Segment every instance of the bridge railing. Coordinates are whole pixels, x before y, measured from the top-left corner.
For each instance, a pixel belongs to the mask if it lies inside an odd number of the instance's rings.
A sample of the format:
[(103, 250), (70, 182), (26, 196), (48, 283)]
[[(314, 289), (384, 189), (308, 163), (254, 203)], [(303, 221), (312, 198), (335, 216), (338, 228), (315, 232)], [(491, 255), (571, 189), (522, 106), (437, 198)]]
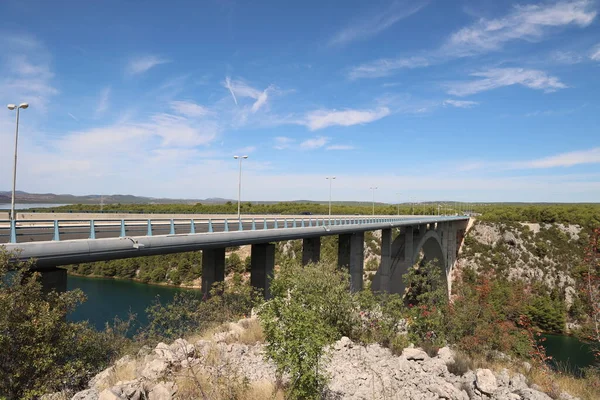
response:
[(323, 226), (380, 224), (397, 222), (409, 218), (392, 216), (384, 217), (346, 216), (342, 217), (334, 216), (330, 218), (326, 216), (288, 217), (274, 217), (230, 219), (198, 218), (179, 218), (167, 219), (163, 218), (145, 219), (114, 219), (44, 220), (0, 221), (0, 243), (19, 243), (39, 241), (57, 241), (83, 239), (97, 239), (136, 236), (195, 234), (221, 232), (246, 231), (277, 229), (298, 229)]

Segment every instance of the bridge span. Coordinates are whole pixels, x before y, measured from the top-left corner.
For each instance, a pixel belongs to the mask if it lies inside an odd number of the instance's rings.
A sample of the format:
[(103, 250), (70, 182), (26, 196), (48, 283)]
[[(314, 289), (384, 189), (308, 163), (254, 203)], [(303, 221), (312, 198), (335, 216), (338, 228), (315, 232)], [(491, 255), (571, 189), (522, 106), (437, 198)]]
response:
[(0, 220), (0, 245), (14, 254), (13, 261), (36, 259), (34, 270), (41, 272), (44, 289), (66, 290), (66, 270), (57, 267), (70, 264), (202, 250), (202, 291), (207, 295), (213, 283), (225, 280), (225, 248), (251, 244), (251, 285), (262, 290), (266, 298), (270, 297), (269, 282), (274, 270), (275, 260), (274, 242), (301, 239), (303, 243), (302, 263), (319, 262), (322, 236), (338, 235), (338, 266), (349, 269), (352, 290), (357, 291), (363, 288), (364, 246), (364, 232), (380, 230), (382, 240), (381, 263), (372, 286), (375, 291), (403, 293), (402, 275), (417, 262), (421, 253), (425, 260), (437, 263), (445, 276), (449, 278), (470, 218), (461, 216), (305, 216), (260, 215), (238, 219), (234, 216), (178, 215), (163, 217), (143, 215), (75, 215), (54, 214), (52, 219), (40, 218), (40, 214), (31, 214), (13, 222)]

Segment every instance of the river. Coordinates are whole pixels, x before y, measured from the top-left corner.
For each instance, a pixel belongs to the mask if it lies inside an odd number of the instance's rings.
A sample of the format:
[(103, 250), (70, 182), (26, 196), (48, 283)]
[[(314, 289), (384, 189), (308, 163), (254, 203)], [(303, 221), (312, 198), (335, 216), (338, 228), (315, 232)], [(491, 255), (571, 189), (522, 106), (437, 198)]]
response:
[[(87, 320), (98, 329), (103, 329), (106, 323), (111, 323), (115, 316), (125, 320), (130, 312), (136, 314), (139, 327), (148, 324), (145, 311), (155, 300), (158, 295), (162, 303), (171, 301), (176, 293), (182, 290), (193, 290), (170, 287), (150, 285), (124, 280), (118, 280), (103, 278), (91, 278), (68, 276), (68, 290), (79, 288), (87, 295), (88, 300), (71, 314), (70, 319), (74, 321), (80, 321)], [(543, 335), (547, 338), (544, 344), (548, 355), (552, 356), (554, 364), (558, 363), (573, 373), (578, 374), (581, 368), (592, 364), (593, 358), (590, 346), (573, 337), (554, 335)]]

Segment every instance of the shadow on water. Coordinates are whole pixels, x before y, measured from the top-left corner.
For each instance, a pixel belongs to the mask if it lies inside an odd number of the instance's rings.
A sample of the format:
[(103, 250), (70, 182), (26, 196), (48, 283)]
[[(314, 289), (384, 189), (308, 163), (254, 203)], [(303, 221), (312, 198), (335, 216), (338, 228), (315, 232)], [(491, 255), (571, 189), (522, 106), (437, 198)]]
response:
[(99, 330), (104, 329), (106, 323), (112, 324), (116, 316), (125, 321), (130, 313), (136, 314), (136, 325), (130, 334), (134, 333), (137, 328), (146, 326), (148, 322), (145, 310), (155, 301), (156, 297), (160, 295), (160, 301), (164, 303), (172, 301), (176, 293), (192, 289), (188, 289), (151, 285), (125, 280), (120, 280), (104, 278), (92, 278), (72, 276), (68, 276), (67, 290), (81, 289), (87, 297), (87, 301), (78, 307), (68, 318), (73, 321), (83, 321), (88, 320), (92, 326)]
[(541, 335), (546, 339), (543, 343), (547, 355), (552, 357), (550, 364), (552, 368), (577, 376), (582, 376), (582, 369), (594, 364), (594, 356), (592, 352), (592, 348), (590, 344), (581, 341), (575, 337), (558, 335), (545, 334)]

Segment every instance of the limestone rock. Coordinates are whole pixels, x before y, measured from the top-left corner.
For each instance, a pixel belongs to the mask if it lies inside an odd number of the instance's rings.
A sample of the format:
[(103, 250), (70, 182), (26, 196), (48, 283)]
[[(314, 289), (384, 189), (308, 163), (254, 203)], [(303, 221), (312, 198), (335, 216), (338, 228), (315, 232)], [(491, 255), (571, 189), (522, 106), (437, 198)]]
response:
[(163, 383), (159, 383), (152, 388), (149, 392), (148, 396), (148, 400), (169, 400), (173, 398), (173, 396), (176, 392), (176, 385), (172, 382), (167, 382)]
[(158, 358), (154, 360), (147, 364), (146, 364), (141, 373), (141, 376), (149, 380), (153, 381), (158, 379), (164, 376), (167, 371), (169, 366), (168, 362), (163, 359)]
[(447, 346), (440, 348), (438, 351), (437, 357), (442, 360), (446, 364), (454, 362), (454, 352), (448, 347)]
[(90, 388), (100, 391), (110, 386), (109, 382), (112, 377), (114, 371), (114, 367), (110, 366), (96, 375), (90, 380), (89, 385)]
[(517, 239), (513, 233), (509, 231), (506, 231), (503, 235), (502, 237), (504, 242), (509, 245), (514, 247), (515, 246), (517, 245)]
[(498, 389), (496, 378), (492, 371), (488, 369), (477, 369), (476, 374), (476, 380), (475, 382), (478, 389), (482, 392), (487, 394), (491, 394)]
[(405, 348), (402, 353), (403, 356), (408, 360), (417, 361), (421, 361), (426, 359), (429, 358), (429, 357), (426, 352), (420, 349), (416, 348)]
[(552, 398), (544, 393), (533, 389), (527, 388), (528, 389), (523, 389), (516, 392), (517, 393), (521, 396), (523, 400), (552, 400)]
[(78, 392), (74, 395), (71, 400), (98, 400), (99, 398), (99, 394), (97, 390), (95, 389), (89, 389)]
[(120, 396), (110, 389), (106, 389), (100, 393), (98, 400), (125, 400), (128, 398)]

